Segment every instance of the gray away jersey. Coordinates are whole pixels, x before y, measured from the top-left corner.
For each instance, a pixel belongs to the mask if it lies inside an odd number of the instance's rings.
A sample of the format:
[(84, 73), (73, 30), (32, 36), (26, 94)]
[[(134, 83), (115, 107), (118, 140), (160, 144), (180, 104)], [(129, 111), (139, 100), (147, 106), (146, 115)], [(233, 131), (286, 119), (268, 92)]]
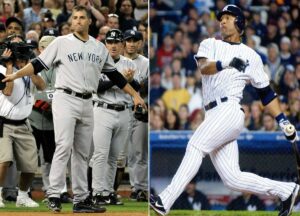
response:
[(77, 92), (96, 92), (98, 85), (101, 71), (106, 72), (114, 71), (115, 67), (114, 63), (105, 46), (94, 38), (90, 36), (88, 41), (84, 42), (79, 39), (73, 34), (67, 34), (69, 35), (57, 37), (37, 58), (47, 70), (54, 65), (57, 67), (55, 88), (69, 88)]
[(203, 90), (203, 94), (204, 104), (208, 104), (208, 103), (217, 99), (217, 98), (228, 97), (239, 102), (241, 100), (243, 91), (247, 81), (250, 80), (251, 84), (256, 88), (263, 88), (269, 85), (269, 80), (267, 75), (263, 69), (263, 65), (261, 59), (257, 53), (252, 49), (242, 43), (238, 44), (233, 44), (212, 38), (201, 41), (199, 49), (197, 55), (195, 55), (196, 58), (200, 58), (202, 57), (212, 61), (218, 61), (230, 60), (236, 57), (240, 58), (247, 62), (247, 66), (244, 72), (240, 72), (234, 68), (227, 68), (213, 75), (202, 75)]
[[(114, 86), (102, 93), (97, 93), (98, 97), (97, 97), (92, 100), (100, 101), (98, 100), (111, 104), (122, 104), (120, 105), (129, 104), (133, 104), (132, 97), (121, 89), (115, 85)], [(131, 69), (135, 71), (135, 75), (137, 75), (138, 77), (139, 72), (136, 66), (133, 62), (132, 60), (121, 55), (119, 60), (115, 65), (115, 66), (119, 72), (123, 72), (125, 70)], [(101, 74), (100, 79), (103, 80), (109, 80), (107, 76), (105, 74)]]
[[(135, 74), (135, 78), (139, 83), (143, 82), (148, 78), (149, 72), (149, 59), (139, 54), (137, 58), (131, 60), (136, 64), (136, 65), (140, 72)], [(148, 101), (148, 94), (147, 97), (143, 98), (147, 103)]]

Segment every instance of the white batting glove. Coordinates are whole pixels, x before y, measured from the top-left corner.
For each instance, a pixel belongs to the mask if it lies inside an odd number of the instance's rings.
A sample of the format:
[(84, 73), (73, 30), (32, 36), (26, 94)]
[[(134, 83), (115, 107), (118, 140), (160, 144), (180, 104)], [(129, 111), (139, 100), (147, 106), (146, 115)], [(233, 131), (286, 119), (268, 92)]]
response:
[(221, 63), (222, 68), (225, 69), (223, 68), (228, 68), (231, 66), (229, 66), (231, 61), (233, 60), (222, 60)]
[(279, 122), (279, 125), (281, 129), (284, 133), (288, 141), (289, 140), (291, 142), (299, 141), (299, 136), (298, 138), (297, 132), (294, 126), (295, 125), (293, 125), (287, 120), (283, 120)]

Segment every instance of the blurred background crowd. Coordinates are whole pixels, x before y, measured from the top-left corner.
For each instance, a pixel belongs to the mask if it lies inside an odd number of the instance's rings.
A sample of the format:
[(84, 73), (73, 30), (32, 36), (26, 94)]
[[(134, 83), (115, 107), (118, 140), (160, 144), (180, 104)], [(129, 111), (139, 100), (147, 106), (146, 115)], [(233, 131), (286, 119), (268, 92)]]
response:
[[(119, 29), (123, 32), (129, 29), (137, 30), (141, 31), (144, 37), (145, 44), (147, 44), (148, 8), (148, 0), (0, 0), (0, 42), (4, 41), (8, 35), (10, 35), (14, 33), (22, 35), (28, 43), (37, 48), (39, 39), (44, 35), (51, 35), (56, 36), (65, 35), (71, 33), (72, 31), (70, 15), (72, 10), (75, 5), (80, 5), (84, 6), (90, 10), (92, 17), (92, 22), (88, 33), (102, 42), (105, 38), (105, 34), (112, 28)], [(146, 52), (147, 46), (141, 46), (141, 47), (147, 56), (149, 52)]]
[[(279, 95), (280, 105), (291, 122), (300, 130), (300, 91), (299, 87), (300, 81), (300, 1), (296, 0), (189, 0), (180, 1), (162, 0), (152, 0), (150, 7), (151, 38), (150, 55), (151, 80), (150, 99), (151, 108), (150, 125), (152, 130), (194, 130), (202, 123), (204, 116), (201, 88), (201, 73), (197, 68), (193, 57), (197, 52), (201, 41), (210, 37), (221, 39), (219, 28), (219, 23), (216, 19), (216, 15), (227, 3), (236, 4), (242, 9), (246, 18), (246, 25), (245, 32), (241, 41), (252, 48), (260, 55), (266, 72), (270, 79), (271, 85)], [(246, 113), (244, 131), (253, 130), (274, 131), (278, 130), (278, 126), (270, 114), (262, 111), (262, 105), (253, 87), (248, 83), (244, 90), (244, 96), (241, 102)]]

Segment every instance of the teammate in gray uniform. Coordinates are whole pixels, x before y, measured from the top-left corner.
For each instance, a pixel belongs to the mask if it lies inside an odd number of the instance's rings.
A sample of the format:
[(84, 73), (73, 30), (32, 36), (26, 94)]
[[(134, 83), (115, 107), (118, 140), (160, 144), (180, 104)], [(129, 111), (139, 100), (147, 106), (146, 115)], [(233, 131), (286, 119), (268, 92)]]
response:
[[(120, 151), (125, 149), (126, 139), (129, 135), (131, 112), (133, 105), (132, 98), (121, 90), (110, 81), (105, 74), (102, 74), (98, 89), (98, 93), (94, 99), (94, 114), (95, 118), (93, 139), (94, 147), (94, 151), (92, 159), (93, 165), (93, 177), (92, 182), (93, 194), (95, 202), (99, 204), (103, 204), (122, 205), (123, 203), (119, 201), (113, 187), (117, 168), (117, 159)], [(106, 46), (116, 65), (117, 70), (120, 71), (130, 84), (134, 87), (138, 87), (139, 86), (137, 82), (133, 80), (134, 72), (137, 71), (136, 65), (129, 59), (119, 54), (123, 51), (123, 35), (121, 31), (117, 29), (113, 29), (108, 31), (105, 42)]]
[(72, 26), (74, 33), (56, 38), (38, 57), (22, 69), (15, 73), (6, 77), (2, 82), (11, 81), (26, 75), (36, 74), (44, 69), (49, 69), (53, 64), (57, 66), (56, 80), (55, 85), (56, 90), (53, 97), (52, 106), (55, 135), (56, 148), (53, 159), (50, 174), (50, 186), (47, 192), (49, 199), (49, 209), (55, 212), (61, 211), (60, 194), (64, 186), (65, 178), (65, 169), (72, 150), (71, 162), (72, 168), (72, 187), (74, 196), (73, 203), (73, 212), (104, 212), (106, 208), (95, 206), (90, 198), (87, 183), (87, 178), (88, 158), (92, 141), (93, 125), (93, 116), (92, 93), (97, 91), (101, 71), (106, 74), (118, 87), (133, 96), (134, 104), (146, 107), (144, 102), (135, 90), (131, 87), (120, 73), (116, 69), (113, 61), (104, 45), (92, 37), (88, 35), (88, 31), (91, 21), (89, 12), (85, 7), (79, 6), (75, 6), (72, 12)]
[[(129, 144), (128, 149), (128, 165), (130, 178), (130, 182), (132, 187), (133, 192), (130, 197), (139, 201), (147, 201), (148, 197), (148, 134), (148, 122), (139, 121), (133, 117), (133, 127), (130, 136)], [(138, 81), (141, 86), (141, 90), (144, 94), (143, 93), (143, 97), (146, 102), (148, 101), (148, 89), (147, 85), (148, 81), (149, 65), (149, 60), (145, 57), (139, 54), (138, 53), (138, 46), (140, 42), (143, 38), (141, 33), (133, 30), (127, 30), (124, 34), (125, 45), (124, 56), (132, 60), (136, 65), (140, 72), (137, 76)]]

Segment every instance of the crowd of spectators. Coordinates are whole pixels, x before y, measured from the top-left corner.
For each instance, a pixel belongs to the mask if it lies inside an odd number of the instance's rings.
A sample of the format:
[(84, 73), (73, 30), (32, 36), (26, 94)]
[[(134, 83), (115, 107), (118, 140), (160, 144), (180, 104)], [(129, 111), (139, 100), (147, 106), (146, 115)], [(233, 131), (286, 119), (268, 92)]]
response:
[[(152, 0), (150, 8), (150, 21), (152, 30), (150, 52), (150, 65), (151, 71), (150, 88), (150, 119), (151, 130), (194, 130), (200, 125), (204, 118), (204, 114), (201, 87), (201, 72), (197, 69), (193, 56), (197, 53), (200, 42), (205, 39), (211, 37), (221, 39), (219, 24), (215, 16), (227, 3), (236, 4), (242, 9), (246, 19), (246, 28), (241, 41), (255, 50), (261, 57), (266, 72), (270, 79), (271, 85), (278, 94), (281, 107), (291, 122), (299, 131), (300, 127), (300, 27), (300, 2), (296, 0), (265, 0), (261, 1), (255, 0), (242, 0), (238, 1), (232, 0), (204, 0), (166, 1)], [(247, 83), (243, 94), (242, 105), (245, 110), (245, 130), (255, 130), (274, 131), (278, 130), (277, 125), (269, 113), (263, 111), (261, 103), (253, 87)]]
[[(70, 15), (72, 10), (75, 5), (82, 5), (89, 9), (91, 13), (92, 22), (89, 29), (89, 34), (99, 40), (103, 40), (107, 31), (112, 28), (120, 29), (123, 31), (130, 29), (138, 30), (140, 25), (148, 27), (148, 15), (147, 10), (148, 6), (148, 2), (144, 0), (0, 0), (0, 43), (5, 40), (7, 34), (1, 34), (8, 27), (7, 20), (12, 17), (16, 18), (22, 31), (23, 37), (34, 46), (37, 46), (39, 39), (50, 29), (54, 30), (50, 33), (54, 36), (66, 35), (72, 32)], [(143, 41), (147, 41), (146, 37)]]

